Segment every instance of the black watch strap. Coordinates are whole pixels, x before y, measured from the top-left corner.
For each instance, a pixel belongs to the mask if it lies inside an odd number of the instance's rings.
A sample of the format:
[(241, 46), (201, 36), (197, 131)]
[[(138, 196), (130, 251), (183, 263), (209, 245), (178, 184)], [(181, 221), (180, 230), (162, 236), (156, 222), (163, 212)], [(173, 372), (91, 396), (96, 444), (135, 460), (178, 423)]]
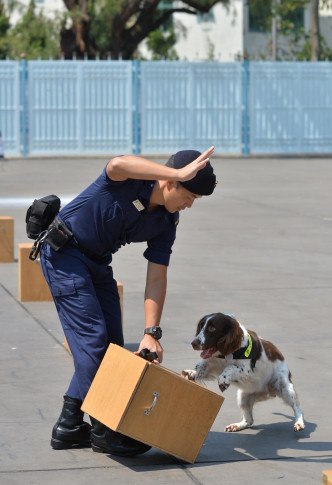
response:
[(153, 327), (149, 327), (144, 330), (144, 334), (146, 334), (151, 335), (154, 339), (159, 340), (162, 336), (162, 331), (160, 327), (158, 326), (151, 326)]

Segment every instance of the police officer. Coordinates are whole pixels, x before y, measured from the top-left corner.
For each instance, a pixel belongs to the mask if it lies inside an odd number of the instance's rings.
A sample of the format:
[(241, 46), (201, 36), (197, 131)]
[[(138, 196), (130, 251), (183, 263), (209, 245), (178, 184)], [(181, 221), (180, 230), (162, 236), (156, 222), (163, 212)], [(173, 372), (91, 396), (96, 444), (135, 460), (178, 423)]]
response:
[(55, 251), (46, 243), (42, 244), (40, 256), (42, 269), (51, 291), (65, 335), (73, 356), (75, 370), (64, 399), (62, 412), (52, 431), (51, 446), (55, 449), (65, 449), (91, 445), (94, 451), (126, 456), (143, 453), (151, 447), (109, 429), (91, 416), (92, 427), (83, 420), (81, 406), (110, 342), (123, 347), (120, 305), (117, 284), (110, 265), (113, 255), (121, 246), (133, 242), (148, 241), (144, 255), (148, 262), (144, 304), (145, 316), (145, 332), (136, 354), (145, 348), (158, 354), (158, 362), (162, 362), (163, 350), (159, 340), (162, 333), (159, 326), (166, 294), (167, 270), (178, 223), (179, 211), (192, 207), (195, 200), (203, 196), (212, 194), (216, 183), (216, 178), (209, 160), (215, 148), (211, 147), (203, 153), (193, 150), (183, 150), (175, 153), (164, 166), (137, 156), (121, 156), (111, 159), (100, 176), (91, 185), (60, 211), (58, 218), (74, 235), (60, 251)]

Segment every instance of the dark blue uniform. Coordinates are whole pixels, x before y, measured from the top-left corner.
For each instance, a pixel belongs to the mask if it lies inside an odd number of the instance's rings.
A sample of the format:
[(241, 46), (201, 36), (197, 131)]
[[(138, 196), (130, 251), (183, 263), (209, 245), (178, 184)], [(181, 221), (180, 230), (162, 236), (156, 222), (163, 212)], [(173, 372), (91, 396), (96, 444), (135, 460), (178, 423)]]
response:
[(134, 242), (147, 241), (147, 248), (144, 253), (145, 258), (152, 262), (168, 266), (176, 233), (178, 213), (171, 214), (162, 206), (148, 213), (149, 200), (155, 182), (149, 181), (128, 179), (122, 182), (111, 181), (107, 176), (105, 168), (101, 176), (60, 212), (59, 217), (74, 234), (74, 238), (59, 252), (55, 252), (45, 243), (41, 250), (41, 265), (52, 294), (66, 338), (74, 358), (75, 372), (66, 394), (73, 398), (84, 399), (109, 344), (113, 343), (123, 346), (123, 337), (121, 323), (121, 312), (117, 286), (110, 263), (113, 255), (121, 246)]

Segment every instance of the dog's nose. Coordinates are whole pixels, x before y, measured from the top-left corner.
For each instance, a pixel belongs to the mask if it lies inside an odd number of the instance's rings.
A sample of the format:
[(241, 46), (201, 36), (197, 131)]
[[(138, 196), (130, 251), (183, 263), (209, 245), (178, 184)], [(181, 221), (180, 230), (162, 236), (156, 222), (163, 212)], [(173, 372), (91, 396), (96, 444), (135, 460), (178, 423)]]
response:
[(198, 350), (200, 348), (200, 344), (201, 344), (200, 340), (196, 337), (191, 343), (192, 346), (194, 350)]

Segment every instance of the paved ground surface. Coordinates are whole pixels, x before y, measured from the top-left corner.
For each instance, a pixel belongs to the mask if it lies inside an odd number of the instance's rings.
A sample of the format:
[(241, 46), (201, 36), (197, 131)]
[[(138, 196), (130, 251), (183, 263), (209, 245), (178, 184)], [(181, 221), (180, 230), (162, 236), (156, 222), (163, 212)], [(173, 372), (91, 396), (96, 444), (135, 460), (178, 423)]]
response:
[[(177, 372), (193, 366), (199, 358), (190, 345), (197, 321), (204, 314), (219, 311), (232, 313), (249, 328), (278, 345), (286, 357), (299, 394), (307, 428), (297, 435), (292, 428), (292, 411), (278, 399), (259, 404), (255, 409), (255, 423), (252, 428), (235, 434), (224, 433), (224, 427), (240, 417), (236, 404), (236, 391), (231, 388), (224, 393), (225, 401), (194, 465), (186, 464), (156, 449), (140, 457), (120, 459), (94, 453), (89, 449), (70, 451), (53, 451), (49, 444), (51, 429), (61, 410), (62, 397), (72, 373), (72, 359), (63, 346), (62, 332), (52, 303), (21, 303), (18, 299), (18, 262), (0, 264), (0, 361), (0, 483), (5, 485), (38, 484), (86, 485), (107, 483), (128, 484), (135, 480), (146, 485), (157, 483), (196, 484), (321, 484), (322, 469), (332, 469), (331, 395), (331, 371), (332, 330), (331, 317), (332, 263), (331, 252), (332, 230), (332, 159), (228, 159), (215, 157), (214, 164), (219, 182), (214, 196), (196, 201), (193, 209), (181, 214), (181, 220), (169, 274), (169, 287), (162, 326), (164, 330), (165, 366)], [(82, 189), (99, 174), (106, 161), (98, 159), (41, 159), (0, 161), (0, 215), (15, 217), (15, 258), (18, 243), (27, 241), (24, 220), (26, 209), (35, 197), (56, 193), (65, 201)], [(143, 325), (143, 294), (146, 262), (142, 256), (144, 245), (129, 245), (115, 256), (114, 275), (124, 284), (124, 331), (127, 349), (134, 350), (141, 337)], [(219, 392), (213, 383), (210, 388)]]

